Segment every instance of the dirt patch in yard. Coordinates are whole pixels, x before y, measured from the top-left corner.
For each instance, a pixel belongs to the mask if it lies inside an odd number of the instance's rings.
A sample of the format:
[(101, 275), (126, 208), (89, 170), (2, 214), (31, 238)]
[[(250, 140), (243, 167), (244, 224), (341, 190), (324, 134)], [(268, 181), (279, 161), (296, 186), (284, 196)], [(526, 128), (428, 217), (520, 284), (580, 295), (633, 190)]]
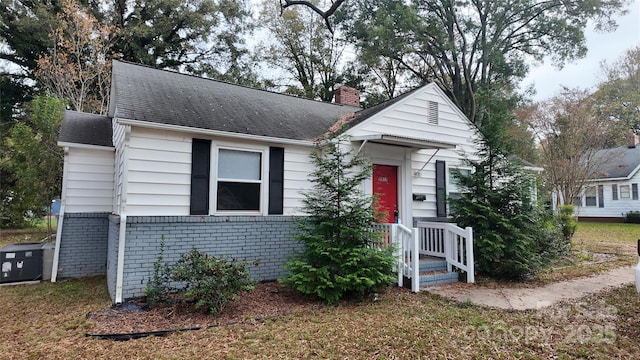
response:
[[(215, 326), (233, 324), (243, 322), (257, 322), (272, 318), (318, 309), (324, 306), (322, 302), (312, 297), (305, 295), (274, 282), (257, 284), (254, 291), (240, 294), (240, 299), (230, 302), (218, 315), (213, 316), (194, 308), (193, 304), (184, 302), (159, 306), (151, 309), (147, 309), (142, 299), (137, 299), (117, 307), (89, 312), (87, 316), (88, 327), (86, 335), (124, 340), (153, 334), (160, 335), (164, 332), (179, 330), (192, 330)], [(395, 293), (408, 291), (400, 288), (390, 288), (384, 296)], [(356, 304), (359, 302), (347, 301), (340, 305)]]

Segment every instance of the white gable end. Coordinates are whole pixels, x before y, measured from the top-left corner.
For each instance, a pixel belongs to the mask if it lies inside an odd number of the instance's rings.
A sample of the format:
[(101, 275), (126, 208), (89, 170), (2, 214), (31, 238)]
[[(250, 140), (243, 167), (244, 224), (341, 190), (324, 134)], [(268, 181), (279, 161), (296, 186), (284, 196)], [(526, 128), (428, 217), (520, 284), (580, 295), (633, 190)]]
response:
[(460, 139), (464, 139), (464, 144), (475, 132), (474, 128), (463, 114), (433, 82), (417, 90), (403, 99), (376, 114), (346, 132), (354, 137), (378, 134), (384, 134), (410, 138), (419, 138), (461, 145)]

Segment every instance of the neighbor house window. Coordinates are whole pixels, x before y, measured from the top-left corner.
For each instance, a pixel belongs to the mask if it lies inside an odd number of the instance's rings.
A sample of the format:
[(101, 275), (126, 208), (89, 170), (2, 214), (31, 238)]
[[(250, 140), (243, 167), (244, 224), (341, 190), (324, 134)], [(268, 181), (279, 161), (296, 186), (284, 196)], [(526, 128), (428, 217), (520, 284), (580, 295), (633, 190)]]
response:
[(604, 208), (604, 186), (602, 185), (598, 185), (598, 205), (600, 208)]
[(594, 187), (588, 187), (585, 192), (585, 206), (597, 206), (596, 188)]
[(629, 199), (630, 197), (630, 186), (628, 185), (621, 185), (619, 186), (620, 194), (620, 198), (623, 199)]
[(612, 187), (612, 200), (617, 200), (619, 199), (618, 194), (618, 188), (617, 184), (613, 184)]
[(635, 183), (633, 184), (632, 185), (632, 199), (634, 200), (638, 200), (639, 196), (638, 195), (638, 185), (639, 184)]
[(218, 152), (217, 173), (216, 208), (219, 211), (239, 210), (240, 211), (260, 211), (261, 207), (262, 175), (262, 152), (254, 151), (236, 150), (220, 148)]

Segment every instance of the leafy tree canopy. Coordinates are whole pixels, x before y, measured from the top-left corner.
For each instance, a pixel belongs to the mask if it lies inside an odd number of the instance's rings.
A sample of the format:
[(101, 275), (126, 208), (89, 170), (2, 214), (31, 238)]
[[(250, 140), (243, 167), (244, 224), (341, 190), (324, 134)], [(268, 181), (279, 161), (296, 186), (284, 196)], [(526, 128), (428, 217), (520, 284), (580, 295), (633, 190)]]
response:
[(123, 59), (163, 68), (178, 68), (185, 65), (188, 72), (201, 73), (200, 65), (212, 63), (221, 67), (236, 62), (244, 52), (241, 46), (243, 42), (242, 35), (252, 27), (249, 21), (250, 14), (246, 0), (235, 1), (227, 0), (198, 0), (194, 1), (176, 0), (145, 0), (135, 1), (115, 1), (113, 7), (105, 14), (114, 13), (113, 23), (120, 30), (114, 51), (121, 54)]
[(549, 57), (558, 65), (562, 65), (565, 61), (584, 56), (586, 52), (584, 33), (588, 20), (594, 20), (598, 29), (606, 30), (615, 27), (613, 16), (624, 12), (629, 0), (563, 1), (506, 0), (490, 1), (473, 0), (432, 2), (395, 0), (355, 0), (341, 4), (336, 20), (366, 58), (386, 57), (397, 61), (423, 82), (437, 82), (468, 117), (477, 123), (481, 123), (482, 119), (475, 94), (480, 90), (500, 84), (511, 87), (526, 75), (529, 62)]
[(50, 205), (52, 199), (60, 195), (63, 152), (57, 144), (59, 130), (63, 115), (64, 107), (62, 101), (53, 97), (40, 96), (35, 98), (30, 104), (27, 117), (12, 127), (5, 141), (6, 151), (0, 160), (0, 170), (4, 176), (9, 176), (13, 186), (9, 187), (3, 187), (0, 192), (0, 213), (3, 217), (0, 226), (5, 227), (21, 226), (25, 225), (25, 218), (30, 213), (39, 215), (43, 207)]
[(618, 127), (618, 131), (617, 138), (611, 139), (610, 143), (622, 145), (626, 143), (631, 130), (640, 133), (640, 45), (627, 50), (621, 58), (611, 64), (603, 63), (602, 68), (605, 78), (598, 86), (596, 92), (594, 93), (595, 101), (598, 105), (596, 111), (599, 116), (609, 120)]

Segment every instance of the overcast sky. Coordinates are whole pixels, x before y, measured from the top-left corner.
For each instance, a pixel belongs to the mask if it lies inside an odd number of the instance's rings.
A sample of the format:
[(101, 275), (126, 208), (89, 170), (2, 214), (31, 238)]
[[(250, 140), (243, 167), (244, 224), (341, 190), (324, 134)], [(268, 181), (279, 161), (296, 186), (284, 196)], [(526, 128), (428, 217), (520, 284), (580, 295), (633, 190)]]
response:
[(547, 99), (557, 94), (563, 85), (572, 88), (589, 89), (593, 90), (596, 84), (603, 79), (600, 69), (600, 62), (605, 59), (608, 63), (612, 63), (623, 55), (626, 50), (640, 44), (640, 0), (635, 0), (629, 9), (629, 13), (618, 19), (619, 26), (615, 32), (603, 33), (593, 32), (591, 26), (586, 35), (588, 51), (587, 57), (568, 64), (561, 70), (557, 70), (548, 62), (540, 66), (532, 67), (529, 76), (524, 80), (524, 85), (533, 84), (537, 92), (535, 100), (542, 100)]

